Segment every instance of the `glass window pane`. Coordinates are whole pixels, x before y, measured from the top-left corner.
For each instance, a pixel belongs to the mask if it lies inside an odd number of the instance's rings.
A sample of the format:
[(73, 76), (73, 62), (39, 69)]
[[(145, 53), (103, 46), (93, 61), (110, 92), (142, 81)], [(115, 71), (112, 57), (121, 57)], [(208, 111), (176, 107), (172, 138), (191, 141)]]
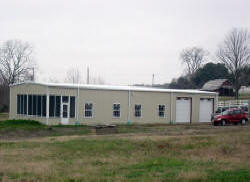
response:
[(134, 112), (135, 116), (136, 117), (141, 117), (141, 105), (139, 104), (137, 105), (135, 105), (135, 114)]
[(113, 104), (113, 117), (120, 117), (120, 104)]
[(93, 108), (93, 104), (91, 103), (85, 103), (85, 113), (84, 111), (85, 117), (92, 117), (93, 115), (93, 111), (92, 113)]
[(23, 95), (20, 95), (21, 98), (20, 103), (20, 114), (23, 114), (24, 112), (24, 102)]
[(27, 115), (27, 95), (24, 95), (24, 114)]
[(62, 112), (63, 118), (68, 118), (68, 105), (64, 104), (63, 107), (63, 114)]
[(74, 118), (75, 116), (75, 98), (76, 97), (72, 96), (70, 98), (70, 118)]
[(28, 115), (32, 115), (32, 102), (33, 104), (32, 99), (33, 98), (32, 95), (28, 95)]
[(49, 115), (50, 117), (54, 117), (55, 115), (55, 96), (49, 96)]
[(56, 96), (56, 115), (55, 113), (56, 117), (60, 117), (60, 113), (61, 103), (61, 96)]
[(68, 103), (69, 101), (69, 97), (67, 96), (62, 96), (62, 102), (64, 103)]
[(42, 116), (45, 117), (46, 117), (46, 112), (47, 104), (46, 106), (47, 102), (47, 97), (46, 96), (42, 96)]
[(32, 105), (32, 115), (34, 115), (34, 117), (37, 113), (37, 95), (33, 95), (33, 97), (32, 102), (33, 100)]
[(92, 111), (90, 111), (86, 110), (85, 113), (85, 117), (92, 117)]
[(41, 110), (41, 102), (42, 104), (41, 99), (41, 95), (38, 95), (37, 98), (37, 115), (40, 116), (41, 116), (42, 111)]

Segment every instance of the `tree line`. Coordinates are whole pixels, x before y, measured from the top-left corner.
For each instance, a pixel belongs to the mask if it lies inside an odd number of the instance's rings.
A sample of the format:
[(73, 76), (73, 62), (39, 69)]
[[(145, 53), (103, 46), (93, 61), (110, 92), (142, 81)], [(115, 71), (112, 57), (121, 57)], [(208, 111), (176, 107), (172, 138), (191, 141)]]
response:
[[(250, 35), (248, 29), (237, 29), (235, 28), (228, 33), (223, 41), (219, 46), (217, 51), (215, 54), (216, 60), (211, 61), (209, 58), (209, 52), (202, 48), (196, 47), (186, 48), (181, 52), (180, 57), (186, 68), (184, 74), (177, 79), (173, 79), (171, 83), (163, 85), (170, 88), (183, 89), (198, 89), (202, 87), (204, 83), (210, 80), (220, 78), (227, 78), (231, 80), (236, 91), (236, 97), (238, 97), (238, 92), (242, 84), (243, 85), (250, 86), (250, 68), (249, 64), (250, 60)], [(9, 99), (9, 85), (20, 82), (29, 81), (35, 81), (34, 73), (38, 68), (34, 56), (34, 48), (30, 43), (18, 40), (9, 40), (0, 44), (0, 112), (4, 112), (8, 111)], [(70, 68), (65, 75), (65, 82), (76, 83), (84, 83), (82, 72), (77, 68)], [(91, 84), (104, 84), (104, 80), (100, 77), (91, 76)], [(53, 82), (58, 82), (52, 78)]]
[(237, 99), (239, 90), (242, 85), (249, 86), (250, 84), (250, 32), (246, 29), (240, 29), (234, 28), (226, 35), (224, 41), (220, 43), (216, 52), (214, 60), (209, 59), (209, 52), (199, 47), (193, 47), (184, 49), (180, 54), (180, 58), (185, 66), (186, 68), (184, 74), (177, 79), (173, 79), (171, 83), (169, 84), (169, 88), (182, 89), (200, 89), (206, 82), (210, 80), (224, 78), (228, 79), (232, 82), (236, 95)]
[[(34, 55), (34, 49), (32, 45), (28, 42), (23, 41), (19, 40), (8, 40), (0, 44), (0, 112), (7, 112), (9, 105), (9, 85), (22, 82), (29, 81), (35, 81), (35, 70), (39, 70), (35, 60)], [(80, 83), (86, 83), (84, 79), (83, 80), (84, 75), (79, 68), (69, 68), (65, 75), (63, 82), (71, 83), (75, 84)], [(104, 84), (104, 80), (100, 76), (98, 77), (91, 75), (89, 79), (89, 84)], [(50, 82), (60, 82), (53, 78), (49, 78)]]

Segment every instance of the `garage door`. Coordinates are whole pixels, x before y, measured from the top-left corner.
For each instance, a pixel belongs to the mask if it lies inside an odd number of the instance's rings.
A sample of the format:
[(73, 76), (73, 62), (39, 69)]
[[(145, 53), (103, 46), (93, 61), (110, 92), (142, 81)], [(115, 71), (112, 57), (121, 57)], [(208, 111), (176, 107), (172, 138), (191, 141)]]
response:
[(176, 122), (189, 123), (191, 118), (191, 98), (177, 98), (176, 103)]
[(211, 115), (213, 112), (213, 99), (200, 99), (200, 106), (199, 117), (200, 122), (210, 122), (211, 120)]

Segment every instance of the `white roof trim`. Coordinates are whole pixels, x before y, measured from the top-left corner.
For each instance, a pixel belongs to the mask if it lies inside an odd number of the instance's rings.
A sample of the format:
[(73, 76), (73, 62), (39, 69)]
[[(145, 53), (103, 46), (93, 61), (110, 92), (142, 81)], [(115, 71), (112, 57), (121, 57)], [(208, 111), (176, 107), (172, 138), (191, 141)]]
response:
[(172, 93), (170, 92), (179, 93), (184, 93), (203, 94), (216, 95), (216, 92), (212, 92), (196, 90), (180, 89), (166, 89), (152, 88), (133, 86), (122, 86), (104, 85), (100, 85), (82, 84), (77, 84), (59, 83), (47, 83), (29, 82), (23, 82), (21, 83), (16, 83), (9, 86), (11, 87), (25, 84), (29, 84), (38, 85), (52, 87), (74, 88), (86, 89), (93, 90), (110, 90), (131, 91), (136, 91), (155, 92), (165, 92)]

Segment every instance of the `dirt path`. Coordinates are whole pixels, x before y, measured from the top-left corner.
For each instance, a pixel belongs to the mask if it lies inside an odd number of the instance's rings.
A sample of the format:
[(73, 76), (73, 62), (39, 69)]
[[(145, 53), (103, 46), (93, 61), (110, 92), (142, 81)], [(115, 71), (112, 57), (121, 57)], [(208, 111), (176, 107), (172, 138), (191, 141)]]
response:
[[(131, 129), (131, 134), (130, 132), (105, 135), (97, 135), (93, 132), (88, 134), (82, 135), (77, 134), (73, 135), (67, 135), (67, 133), (63, 136), (50, 136), (47, 132), (47, 136), (39, 134), (41, 133), (35, 134), (36, 133), (29, 134), (23, 137), (23, 132), (21, 137), (18, 137), (18, 133), (15, 133), (13, 138), (13, 132), (9, 137), (8, 134), (4, 138), (0, 138), (0, 142), (44, 142), (65, 141), (77, 139), (103, 139), (105, 136), (105, 139), (124, 138), (124, 139), (128, 138), (132, 139), (159, 138), (179, 137), (192, 136), (202, 136), (206, 135), (207, 136), (211, 135), (212, 136), (218, 134), (223, 134), (235, 132), (235, 133), (240, 132), (250, 132), (250, 123), (244, 126), (238, 125), (237, 126), (231, 125), (223, 127), (221, 126), (213, 126), (210, 124), (199, 124), (201, 125), (195, 124), (197, 125), (166, 125), (144, 126), (132, 126), (128, 127), (128, 130)], [(137, 127), (138, 131), (136, 132), (132, 130), (132, 127)]]

